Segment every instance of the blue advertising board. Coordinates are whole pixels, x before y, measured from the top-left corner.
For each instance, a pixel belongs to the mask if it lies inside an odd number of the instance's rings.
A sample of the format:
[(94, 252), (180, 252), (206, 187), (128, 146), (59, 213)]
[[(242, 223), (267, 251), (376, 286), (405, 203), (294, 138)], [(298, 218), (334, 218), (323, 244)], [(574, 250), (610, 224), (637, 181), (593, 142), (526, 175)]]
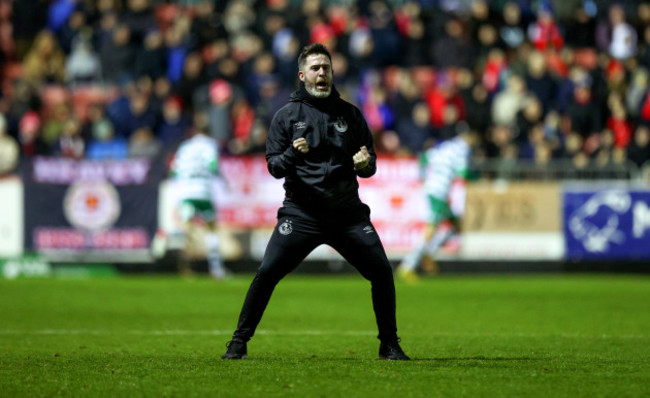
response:
[(585, 189), (566, 187), (563, 193), (563, 224), (567, 257), (571, 260), (650, 260), (650, 190), (613, 187), (596, 187)]

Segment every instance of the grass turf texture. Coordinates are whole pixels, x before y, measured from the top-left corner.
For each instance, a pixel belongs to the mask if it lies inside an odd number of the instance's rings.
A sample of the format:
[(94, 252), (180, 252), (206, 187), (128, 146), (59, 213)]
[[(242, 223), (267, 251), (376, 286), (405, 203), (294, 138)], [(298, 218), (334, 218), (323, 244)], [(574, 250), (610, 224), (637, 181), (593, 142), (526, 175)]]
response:
[(278, 285), (257, 334), (249, 344), (249, 361), (221, 361), (251, 277), (249, 274), (220, 284), (204, 278), (143, 277), (85, 280), (0, 280), (0, 395), (4, 397), (115, 397), (119, 396), (320, 397), (439, 397), (650, 397), (650, 279), (646, 276), (595, 275), (545, 276), (446, 276), (424, 280), (413, 287), (397, 282), (398, 320), (403, 349), (415, 360), (408, 362), (377, 361), (378, 345), (368, 283), (357, 276), (289, 276)]

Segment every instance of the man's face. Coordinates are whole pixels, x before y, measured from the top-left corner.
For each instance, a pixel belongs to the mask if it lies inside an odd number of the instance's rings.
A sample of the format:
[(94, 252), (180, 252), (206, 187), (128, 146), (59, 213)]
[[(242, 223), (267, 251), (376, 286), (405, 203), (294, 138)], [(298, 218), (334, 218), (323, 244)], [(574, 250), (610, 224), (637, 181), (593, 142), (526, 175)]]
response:
[(304, 82), (307, 92), (311, 95), (318, 98), (325, 98), (331, 94), (333, 77), (331, 63), (328, 57), (324, 54), (312, 54), (307, 57), (303, 68), (299, 72), (299, 79)]

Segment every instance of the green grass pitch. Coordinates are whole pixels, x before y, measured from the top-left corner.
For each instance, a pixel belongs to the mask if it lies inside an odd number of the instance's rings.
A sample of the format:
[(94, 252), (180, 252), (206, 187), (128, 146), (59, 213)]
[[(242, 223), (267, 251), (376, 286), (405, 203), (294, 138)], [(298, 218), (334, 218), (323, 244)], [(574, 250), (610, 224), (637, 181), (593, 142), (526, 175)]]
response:
[(290, 275), (278, 285), (256, 335), (249, 344), (249, 361), (221, 361), (252, 275), (243, 275), (221, 284), (205, 278), (149, 277), (121, 277), (110, 279), (38, 279), (0, 280), (0, 397), (470, 397), (650, 397), (650, 277), (635, 275), (563, 275), (443, 276), (425, 279), (413, 287), (397, 281), (398, 323), (403, 349), (415, 360), (408, 362), (377, 361), (378, 344), (368, 282), (356, 275), (332, 276)]

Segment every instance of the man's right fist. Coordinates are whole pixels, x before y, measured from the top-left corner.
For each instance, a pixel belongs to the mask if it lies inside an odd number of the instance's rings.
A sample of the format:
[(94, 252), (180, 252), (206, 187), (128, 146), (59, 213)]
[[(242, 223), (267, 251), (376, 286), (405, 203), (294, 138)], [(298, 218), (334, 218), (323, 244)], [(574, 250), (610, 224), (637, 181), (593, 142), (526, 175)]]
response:
[(293, 141), (293, 147), (302, 153), (307, 153), (309, 150), (308, 145), (306, 139), (301, 137)]

